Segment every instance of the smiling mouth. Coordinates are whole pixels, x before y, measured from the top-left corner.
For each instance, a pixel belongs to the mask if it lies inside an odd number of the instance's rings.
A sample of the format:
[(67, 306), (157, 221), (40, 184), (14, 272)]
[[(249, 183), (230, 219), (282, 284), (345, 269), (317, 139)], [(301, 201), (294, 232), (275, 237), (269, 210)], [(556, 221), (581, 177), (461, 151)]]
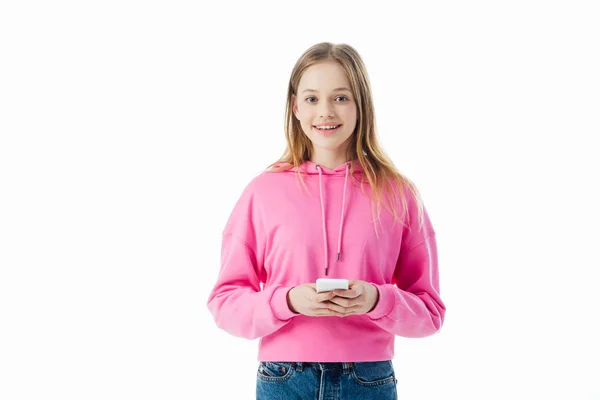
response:
[(331, 134), (337, 131), (342, 125), (343, 124), (338, 124), (340, 125), (335, 125), (335, 128), (331, 129), (320, 129), (315, 126), (312, 127), (318, 132), (324, 134)]

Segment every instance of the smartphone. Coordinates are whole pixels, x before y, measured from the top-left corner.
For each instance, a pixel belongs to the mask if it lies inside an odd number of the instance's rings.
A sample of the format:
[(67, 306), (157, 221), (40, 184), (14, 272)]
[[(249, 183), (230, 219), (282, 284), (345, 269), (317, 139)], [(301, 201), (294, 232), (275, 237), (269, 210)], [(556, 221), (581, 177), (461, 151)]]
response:
[(319, 278), (318, 278), (316, 281), (316, 291), (320, 293), (320, 292), (324, 292), (331, 291), (335, 289), (340, 289), (347, 290), (349, 286), (349, 281), (346, 279)]

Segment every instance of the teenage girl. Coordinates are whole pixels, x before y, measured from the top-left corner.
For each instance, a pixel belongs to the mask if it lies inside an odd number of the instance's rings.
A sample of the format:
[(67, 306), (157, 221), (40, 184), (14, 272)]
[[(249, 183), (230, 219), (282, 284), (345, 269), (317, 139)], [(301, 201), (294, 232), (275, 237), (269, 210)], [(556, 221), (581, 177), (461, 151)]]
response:
[[(208, 306), (218, 327), (233, 335), (250, 339), (259, 339), (256, 399), (397, 399), (396, 377), (393, 365), (395, 335), (417, 339), (439, 332), (444, 320), (445, 306), (440, 296), (435, 232), (415, 184), (397, 170), (378, 142), (375, 129), (375, 114), (368, 75), (361, 57), (352, 46), (325, 42), (312, 46), (298, 60), (292, 71), (287, 94), (286, 121), (287, 148), (282, 157), (250, 181), (241, 194), (223, 230), (220, 273), (208, 300)], [(315, 283), (318, 278), (349, 279), (349, 289), (317, 292)]]

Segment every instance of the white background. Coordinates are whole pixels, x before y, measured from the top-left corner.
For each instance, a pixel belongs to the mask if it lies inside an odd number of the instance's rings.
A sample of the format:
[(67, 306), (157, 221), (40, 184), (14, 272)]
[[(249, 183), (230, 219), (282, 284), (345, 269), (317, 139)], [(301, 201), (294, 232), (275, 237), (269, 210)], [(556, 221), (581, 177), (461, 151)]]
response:
[(368, 3), (363, 1), (225, 2), (210, 6), (198, 1), (121, 1), (5, 1), (0, 7), (0, 389), (1, 399), (254, 399), (258, 343), (231, 336), (217, 328), (205, 304), (219, 269), (221, 231), (235, 201), (248, 181), (284, 152), (284, 100), (292, 66), (305, 49), (321, 41), (352, 44), (363, 57), (373, 89), (379, 137), (398, 168), (418, 185), (437, 233), (442, 297), (448, 309), (441, 333), (421, 340), (397, 337), (395, 359), (400, 399), (598, 399), (599, 324), (598, 146), (591, 146), (600, 133), (600, 15), (595, 1), (480, 1)]

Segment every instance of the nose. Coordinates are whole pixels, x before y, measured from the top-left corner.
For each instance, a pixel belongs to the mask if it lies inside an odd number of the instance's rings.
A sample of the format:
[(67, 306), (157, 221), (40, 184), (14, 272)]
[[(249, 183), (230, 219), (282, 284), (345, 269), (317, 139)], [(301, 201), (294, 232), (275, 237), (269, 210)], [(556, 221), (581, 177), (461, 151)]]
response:
[(321, 117), (325, 117), (334, 116), (334, 114), (333, 105), (329, 102), (325, 101), (320, 104), (322, 105), (320, 110), (319, 111), (321, 115)]

